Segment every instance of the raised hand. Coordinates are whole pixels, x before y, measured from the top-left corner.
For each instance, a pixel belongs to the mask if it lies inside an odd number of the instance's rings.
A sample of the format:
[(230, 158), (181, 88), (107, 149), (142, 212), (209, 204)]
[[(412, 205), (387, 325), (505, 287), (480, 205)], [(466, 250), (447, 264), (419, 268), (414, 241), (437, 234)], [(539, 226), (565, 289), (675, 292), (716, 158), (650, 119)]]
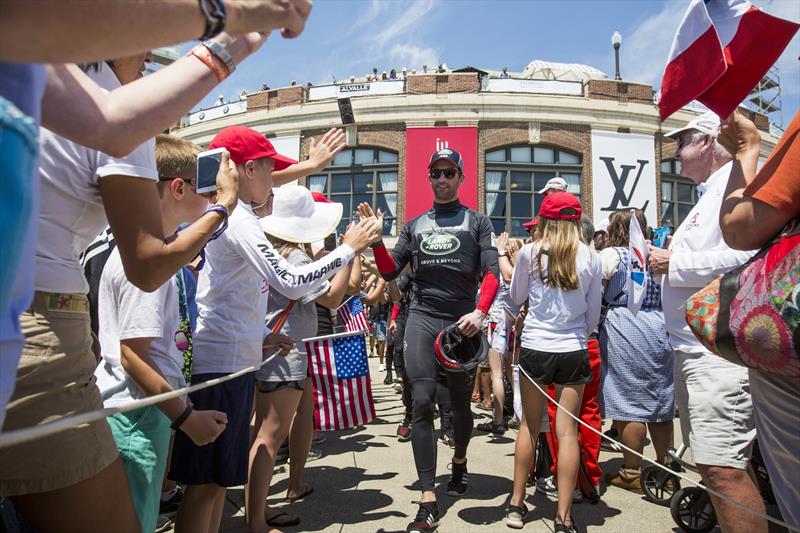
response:
[(360, 253), (371, 243), (380, 238), (381, 231), (381, 227), (376, 219), (373, 217), (363, 219), (357, 224), (351, 224), (344, 235), (344, 243), (352, 247), (356, 253)]
[(308, 160), (314, 165), (311, 172), (318, 172), (329, 166), (336, 155), (346, 146), (344, 130), (337, 128), (333, 128), (326, 132), (318, 143), (312, 138), (310, 143)]

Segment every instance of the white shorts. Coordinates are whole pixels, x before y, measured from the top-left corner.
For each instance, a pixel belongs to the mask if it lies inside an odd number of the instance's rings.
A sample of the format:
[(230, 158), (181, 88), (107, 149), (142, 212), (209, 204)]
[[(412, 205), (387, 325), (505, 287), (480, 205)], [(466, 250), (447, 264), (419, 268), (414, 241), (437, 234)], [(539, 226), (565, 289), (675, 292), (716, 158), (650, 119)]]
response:
[(674, 354), (674, 379), (676, 402), (680, 412), (680, 421), (684, 444), (690, 445), (694, 462), (698, 464), (746, 469), (750, 458), (752, 445), (756, 433), (754, 415), (747, 368), (729, 362), (711, 352), (689, 353), (676, 350)]

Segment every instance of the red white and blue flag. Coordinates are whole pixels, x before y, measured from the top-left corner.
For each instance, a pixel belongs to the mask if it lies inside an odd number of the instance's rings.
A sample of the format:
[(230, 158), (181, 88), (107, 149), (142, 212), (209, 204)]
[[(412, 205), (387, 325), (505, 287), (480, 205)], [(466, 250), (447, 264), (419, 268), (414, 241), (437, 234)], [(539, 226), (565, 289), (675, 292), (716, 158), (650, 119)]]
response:
[(316, 427), (323, 431), (348, 429), (371, 422), (375, 417), (375, 409), (372, 394), (367, 355), (365, 330), (306, 339), (305, 344), (308, 355), (313, 388)]
[(744, 0), (692, 0), (674, 39), (663, 77), (659, 105), (661, 121), (665, 119), (683, 106), (696, 99), (725, 120), (747, 96), (782, 53), (800, 25), (765, 13)]
[(348, 332), (355, 331), (369, 331), (369, 322), (366, 315), (366, 311), (359, 296), (353, 296), (340, 306), (337, 310), (337, 314), (339, 321), (344, 327), (344, 331)]
[(627, 267), (629, 276), (627, 282), (626, 292), (627, 296), (627, 308), (635, 315), (639, 312), (646, 296), (648, 287), (647, 267), (649, 254), (647, 244), (637, 218), (632, 211), (630, 220), (629, 233), (629, 250)]

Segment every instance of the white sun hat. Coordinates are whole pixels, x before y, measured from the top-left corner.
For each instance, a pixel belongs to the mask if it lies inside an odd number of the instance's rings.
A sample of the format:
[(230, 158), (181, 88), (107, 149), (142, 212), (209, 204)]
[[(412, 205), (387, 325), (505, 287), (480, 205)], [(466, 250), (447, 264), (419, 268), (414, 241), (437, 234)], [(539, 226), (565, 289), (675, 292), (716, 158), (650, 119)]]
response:
[(542, 189), (538, 191), (539, 194), (543, 194), (547, 191), (551, 189), (555, 191), (567, 191), (568, 185), (564, 179), (560, 177), (554, 177), (549, 180)]
[(710, 135), (715, 138), (718, 136), (721, 122), (719, 116), (712, 112), (708, 111), (692, 119), (686, 126), (677, 129), (666, 134), (666, 137), (675, 138), (681, 133), (688, 130), (695, 130)]
[(315, 202), (310, 191), (303, 186), (291, 185), (285, 185), (274, 189), (273, 209), (272, 214), (260, 219), (260, 225), (265, 233), (288, 242), (299, 243), (310, 243), (323, 239), (334, 231), (342, 218), (343, 206), (339, 203), (329, 203)]

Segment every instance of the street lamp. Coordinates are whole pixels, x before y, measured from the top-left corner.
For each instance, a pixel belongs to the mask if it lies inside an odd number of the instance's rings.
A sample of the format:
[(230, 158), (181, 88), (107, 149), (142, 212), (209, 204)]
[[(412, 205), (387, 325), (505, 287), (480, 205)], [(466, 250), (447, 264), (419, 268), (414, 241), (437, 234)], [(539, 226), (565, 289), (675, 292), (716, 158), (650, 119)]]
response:
[(615, 66), (616, 64), (615, 80), (621, 80), (620, 72), (619, 59), (619, 51), (622, 40), (621, 34), (616, 30), (611, 37), (611, 42), (615, 51)]

